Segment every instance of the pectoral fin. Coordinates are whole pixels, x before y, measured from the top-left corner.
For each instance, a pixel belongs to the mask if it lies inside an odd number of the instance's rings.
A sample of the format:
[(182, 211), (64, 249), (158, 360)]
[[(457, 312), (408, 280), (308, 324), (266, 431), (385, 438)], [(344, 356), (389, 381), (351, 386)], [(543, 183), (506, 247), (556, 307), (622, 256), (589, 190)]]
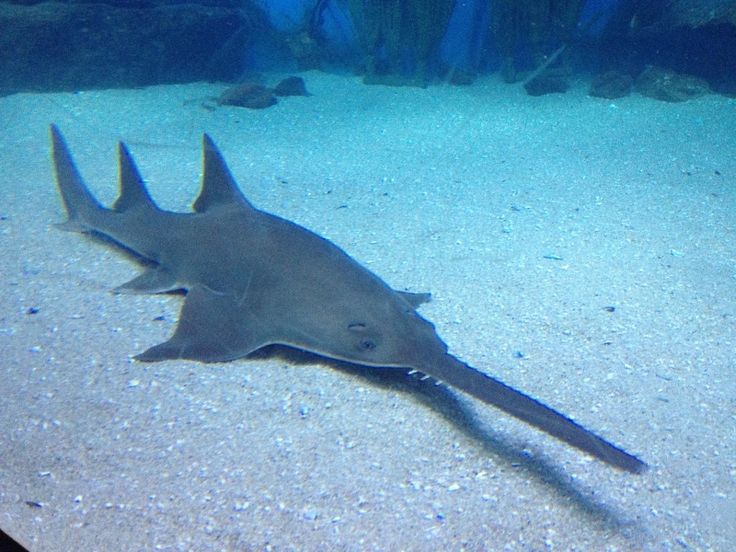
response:
[(182, 358), (210, 362), (224, 362), (245, 356), (269, 343), (259, 322), (247, 308), (240, 306), (233, 295), (216, 292), (202, 286), (195, 286), (188, 292), (175, 333), (168, 341), (155, 346), (136, 356), (137, 360), (148, 362)]
[(431, 293), (426, 292), (424, 293), (417, 293), (405, 291), (401, 291), (397, 290), (397, 293), (407, 301), (412, 307), (417, 308), (422, 304), (427, 303), (431, 301)]

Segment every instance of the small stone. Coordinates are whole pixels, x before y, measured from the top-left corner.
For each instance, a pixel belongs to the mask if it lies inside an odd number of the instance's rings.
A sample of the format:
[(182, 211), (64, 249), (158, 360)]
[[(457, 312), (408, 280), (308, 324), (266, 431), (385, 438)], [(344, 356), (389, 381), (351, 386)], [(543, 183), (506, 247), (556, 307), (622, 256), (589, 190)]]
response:
[(217, 100), (218, 105), (223, 105), (243, 107), (253, 109), (261, 109), (269, 107), (277, 103), (277, 100), (272, 91), (264, 86), (253, 82), (246, 82), (239, 85), (229, 88), (223, 92)]
[(677, 73), (671, 70), (649, 65), (645, 68), (635, 81), (635, 86), (638, 92), (645, 96), (667, 102), (681, 102), (699, 97), (710, 92), (709, 84), (702, 79), (689, 75)]
[(310, 96), (306, 89), (304, 81), (301, 77), (291, 76), (280, 81), (274, 88), (273, 93), (277, 96)]
[(249, 507), (250, 503), (246, 501), (236, 501), (233, 507), (234, 511), (244, 511)]

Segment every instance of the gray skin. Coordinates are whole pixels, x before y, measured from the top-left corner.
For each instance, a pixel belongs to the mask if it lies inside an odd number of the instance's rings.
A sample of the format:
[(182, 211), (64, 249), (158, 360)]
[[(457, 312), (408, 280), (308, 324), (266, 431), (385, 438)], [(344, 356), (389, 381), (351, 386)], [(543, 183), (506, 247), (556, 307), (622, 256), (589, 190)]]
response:
[(115, 291), (127, 293), (158, 293), (182, 289), (187, 293), (175, 334), (166, 342), (153, 346), (135, 358), (147, 362), (184, 358), (207, 362), (231, 361), (271, 344), (279, 344), (362, 365), (403, 368), (423, 373), (498, 408), (611, 465), (636, 474), (645, 470), (646, 464), (540, 402), (471, 367), (450, 355), (432, 324), (415, 311), (430, 295), (396, 291), (334, 244), (297, 224), (256, 209), (241, 193), (215, 144), (206, 134), (203, 138), (204, 168), (202, 186), (191, 213), (175, 213), (159, 209), (151, 199), (125, 145), (119, 143), (120, 195), (110, 209), (99, 204), (82, 180), (59, 129), (51, 125), (52, 154), (57, 184), (69, 219), (58, 226), (64, 230), (100, 235), (141, 257), (149, 268)]

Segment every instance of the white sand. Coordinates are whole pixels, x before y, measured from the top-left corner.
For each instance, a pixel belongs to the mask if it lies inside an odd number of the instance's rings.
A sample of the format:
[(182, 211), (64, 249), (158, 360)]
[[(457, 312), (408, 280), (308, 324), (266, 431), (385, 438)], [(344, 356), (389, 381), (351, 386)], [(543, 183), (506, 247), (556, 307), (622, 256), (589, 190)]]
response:
[[(195, 99), (217, 94), (223, 86), (196, 85), (45, 95), (22, 94), (0, 100), (0, 242), (3, 278), (0, 282), (0, 526), (35, 552), (78, 550), (728, 550), (736, 537), (736, 403), (736, 101), (714, 95), (676, 106), (634, 96), (613, 102), (588, 98), (583, 83), (566, 94), (533, 99), (491, 77), (468, 88), (396, 89), (364, 86), (354, 78), (305, 73), (313, 98), (286, 98), (271, 110), (203, 109)], [(114, 251), (49, 226), (63, 217), (48, 163), (48, 122), (59, 123), (87, 181), (104, 202), (115, 198), (115, 140), (127, 140), (154, 195), (165, 208), (185, 209), (198, 190), (201, 131), (211, 132), (248, 197), (259, 207), (297, 221), (333, 240), (397, 288), (433, 291), (435, 300), (421, 309), (459, 357), (552, 405), (649, 462), (651, 468), (644, 476), (623, 475), (482, 404), (441, 388), (301, 357), (270, 357), (211, 365), (192, 362), (136, 363), (129, 356), (167, 338), (176, 323), (181, 297), (115, 296), (108, 289), (134, 276), (137, 267)]]

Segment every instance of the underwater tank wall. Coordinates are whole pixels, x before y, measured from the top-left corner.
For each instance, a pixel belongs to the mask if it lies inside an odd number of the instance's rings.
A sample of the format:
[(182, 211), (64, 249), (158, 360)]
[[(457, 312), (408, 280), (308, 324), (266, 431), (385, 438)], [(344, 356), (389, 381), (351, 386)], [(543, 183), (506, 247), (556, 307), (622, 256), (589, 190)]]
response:
[(247, 72), (315, 69), (362, 74), (365, 83), (425, 86), (440, 82), (469, 85), (476, 76), (498, 71), (507, 82), (525, 81), (533, 71), (542, 69), (532, 89), (540, 93), (564, 91), (569, 74), (582, 70), (595, 73), (613, 72), (620, 78), (635, 80), (648, 65), (705, 79), (712, 89), (731, 94), (736, 88), (736, 9), (734, 1), (574, 0), (426, 0), (373, 2), (368, 0), (149, 0), (60, 1), (8, 0), (0, 2), (0, 88), (5, 94), (25, 90), (73, 90), (201, 81), (240, 81)]

